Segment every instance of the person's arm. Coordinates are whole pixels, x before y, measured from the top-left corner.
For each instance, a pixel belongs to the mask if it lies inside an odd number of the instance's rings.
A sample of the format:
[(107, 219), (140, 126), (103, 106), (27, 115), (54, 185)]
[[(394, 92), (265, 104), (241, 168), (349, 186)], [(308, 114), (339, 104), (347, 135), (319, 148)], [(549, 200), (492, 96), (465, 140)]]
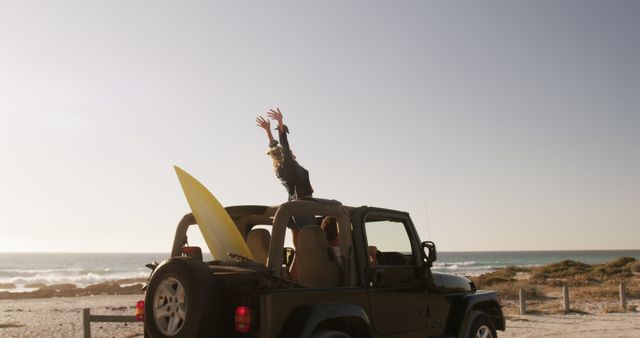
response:
[(266, 131), (269, 141), (269, 146), (272, 147), (276, 146), (278, 142), (274, 140), (271, 130), (270, 123), (271, 122), (266, 119), (265, 120), (262, 116), (258, 116), (256, 119), (257, 126), (258, 126)]
[(287, 135), (288, 131), (288, 127), (283, 124), (283, 116), (278, 107), (276, 110), (272, 109), (268, 112), (267, 111), (267, 116), (273, 120), (277, 120), (278, 124), (279, 140), (282, 146), (286, 149), (290, 151), (290, 147), (288, 141)]

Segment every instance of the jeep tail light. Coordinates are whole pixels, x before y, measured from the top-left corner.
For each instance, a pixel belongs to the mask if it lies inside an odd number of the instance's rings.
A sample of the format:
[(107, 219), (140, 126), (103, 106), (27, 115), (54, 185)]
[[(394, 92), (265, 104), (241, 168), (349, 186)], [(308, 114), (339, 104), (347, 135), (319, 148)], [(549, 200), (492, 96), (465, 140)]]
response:
[(203, 258), (202, 251), (200, 247), (194, 246), (183, 246), (182, 249), (182, 253), (186, 256), (196, 259), (202, 260)]
[(144, 300), (141, 300), (136, 303), (135, 313), (135, 317), (136, 321), (144, 321), (144, 310), (145, 304)]
[(239, 333), (246, 333), (250, 331), (251, 327), (251, 309), (247, 306), (238, 306), (235, 310), (235, 331)]

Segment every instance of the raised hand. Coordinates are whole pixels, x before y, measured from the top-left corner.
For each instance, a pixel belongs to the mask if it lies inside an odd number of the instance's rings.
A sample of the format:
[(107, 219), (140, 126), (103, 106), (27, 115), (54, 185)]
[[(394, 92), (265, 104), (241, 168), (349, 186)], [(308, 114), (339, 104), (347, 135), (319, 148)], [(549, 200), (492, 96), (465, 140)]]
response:
[(270, 121), (266, 119), (261, 116), (258, 116), (256, 119), (257, 126), (264, 129), (268, 131), (270, 131)]
[(267, 116), (273, 120), (275, 120), (280, 124), (278, 125), (282, 125), (282, 122), (283, 116), (279, 108), (276, 108), (276, 110), (272, 109), (271, 108), (269, 112), (267, 112)]
[(269, 112), (267, 112), (267, 116), (273, 120), (276, 120), (278, 123), (278, 129), (280, 133), (284, 133), (285, 131), (283, 121), (283, 117), (281, 112), (279, 108), (276, 108), (276, 110), (272, 109), (271, 108)]

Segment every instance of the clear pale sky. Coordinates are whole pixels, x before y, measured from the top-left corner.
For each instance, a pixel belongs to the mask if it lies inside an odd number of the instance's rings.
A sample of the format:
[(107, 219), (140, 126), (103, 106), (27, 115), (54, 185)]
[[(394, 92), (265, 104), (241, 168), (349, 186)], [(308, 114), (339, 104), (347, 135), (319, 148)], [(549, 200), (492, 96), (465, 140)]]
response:
[(290, 140), (300, 162), (310, 171), (316, 197), (335, 198), (349, 205), (372, 205), (410, 211), (423, 239), (433, 239), (441, 251), (596, 249), (639, 249), (640, 245), (640, 2), (632, 1), (427, 2), (423, 1), (224, 2), (198, 1), (4, 1), (0, 2), (0, 251), (168, 251), (178, 221), (189, 209), (171, 165), (180, 165), (207, 186), (223, 204), (280, 204), (287, 196), (271, 170), (265, 134), (255, 126), (254, 118), (272, 107), (280, 107), (291, 130)]

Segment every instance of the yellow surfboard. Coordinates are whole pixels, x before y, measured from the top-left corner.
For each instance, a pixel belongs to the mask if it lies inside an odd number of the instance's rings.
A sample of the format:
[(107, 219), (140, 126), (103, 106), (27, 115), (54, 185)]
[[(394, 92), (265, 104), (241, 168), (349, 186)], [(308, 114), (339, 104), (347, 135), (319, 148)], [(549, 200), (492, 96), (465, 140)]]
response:
[(218, 260), (231, 260), (227, 253), (238, 254), (248, 258), (253, 258), (250, 251), (241, 234), (230, 216), (214, 196), (202, 184), (189, 174), (177, 166), (174, 166), (176, 173), (193, 214), (212, 256)]

